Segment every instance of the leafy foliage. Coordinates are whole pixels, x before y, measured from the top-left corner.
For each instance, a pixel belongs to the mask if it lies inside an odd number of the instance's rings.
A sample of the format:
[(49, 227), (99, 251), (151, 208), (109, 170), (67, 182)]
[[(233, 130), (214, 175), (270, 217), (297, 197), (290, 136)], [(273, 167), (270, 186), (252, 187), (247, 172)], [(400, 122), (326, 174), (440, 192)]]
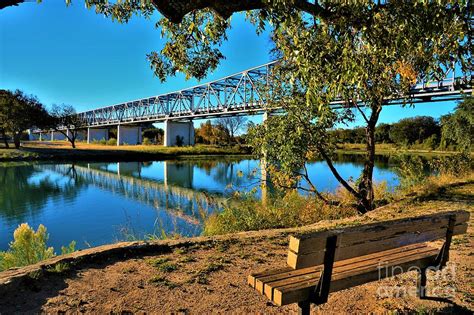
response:
[(430, 138), (434, 136), (439, 138), (440, 132), (440, 128), (437, 122), (432, 117), (426, 116), (416, 116), (418, 117), (401, 119), (400, 121), (391, 125), (389, 134), (390, 138), (394, 143), (407, 146), (418, 142), (419, 143)]
[[(0, 252), (0, 271), (14, 267), (27, 266), (55, 256), (54, 249), (53, 247), (48, 247), (47, 243), (49, 236), (45, 227), (40, 224), (35, 232), (27, 223), (22, 223), (14, 232), (14, 240), (9, 245), (9, 250), (5, 252)], [(62, 246), (62, 254), (65, 254), (74, 252), (76, 243), (73, 241), (66, 247)]]
[(230, 139), (231, 135), (227, 128), (222, 124), (218, 122), (213, 124), (209, 119), (199, 127), (195, 131), (195, 137), (196, 143), (211, 144), (217, 144), (230, 143)]
[(396, 158), (398, 166), (395, 169), (400, 181), (399, 188), (403, 190), (408, 190), (417, 185), (421, 184), (426, 178), (429, 171), (425, 162), (420, 156), (412, 155), (400, 155)]
[(461, 102), (457, 106), (453, 114), (446, 115), (441, 118), (442, 138), (441, 142), (444, 147), (448, 147), (454, 145), (459, 151), (470, 152), (472, 145), (474, 142), (474, 99), (472, 97), (467, 97)]
[(472, 171), (473, 167), (473, 162), (471, 156), (468, 152), (463, 152), (458, 154), (451, 156), (436, 158), (430, 163), (430, 167), (435, 171), (441, 175), (458, 176), (463, 176), (468, 174)]
[(4, 137), (6, 133), (10, 133), (13, 137), (16, 149), (20, 147), (20, 139), (23, 132), (30, 128), (37, 127), (41, 128), (48, 123), (48, 115), (46, 110), (36, 96), (26, 94), (19, 90), (13, 92), (6, 90), (0, 90), (0, 130)]
[(51, 247), (47, 247), (46, 243), (49, 235), (46, 232), (46, 228), (42, 225), (39, 226), (36, 232), (27, 224), (23, 223), (14, 231), (14, 241), (10, 243), (10, 247), (9, 251), (1, 253), (1, 269), (4, 270), (12, 267), (29, 265), (54, 256), (54, 249)]

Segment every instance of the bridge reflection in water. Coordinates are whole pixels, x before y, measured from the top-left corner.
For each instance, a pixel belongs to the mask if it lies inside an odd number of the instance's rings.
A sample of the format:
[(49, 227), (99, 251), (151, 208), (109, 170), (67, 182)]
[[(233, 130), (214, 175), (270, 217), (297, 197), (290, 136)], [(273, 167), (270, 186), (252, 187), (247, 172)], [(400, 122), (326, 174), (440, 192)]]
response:
[(193, 177), (193, 165), (188, 163), (179, 164), (175, 163), (163, 162), (164, 176), (162, 180), (157, 180), (142, 178), (143, 162), (119, 162), (114, 163), (61, 164), (55, 165), (36, 165), (38, 169), (52, 171), (74, 179), (78, 182), (82, 182), (124, 197), (144, 204), (160, 210), (165, 209), (170, 215), (180, 218), (193, 225), (201, 225), (206, 216), (219, 209), (219, 205), (224, 199), (223, 194), (210, 193), (192, 189)]

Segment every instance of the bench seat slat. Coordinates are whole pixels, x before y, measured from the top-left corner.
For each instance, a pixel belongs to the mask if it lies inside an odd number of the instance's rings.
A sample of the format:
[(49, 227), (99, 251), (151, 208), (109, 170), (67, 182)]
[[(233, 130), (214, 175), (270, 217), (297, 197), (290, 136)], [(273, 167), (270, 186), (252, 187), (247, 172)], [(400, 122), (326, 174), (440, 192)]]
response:
[[(378, 267), (382, 261), (388, 266), (408, 264), (412, 265), (432, 263), (439, 251), (430, 247), (425, 244), (416, 244), (355, 258), (339, 261), (335, 263), (331, 285), (331, 292), (338, 291), (353, 285), (354, 281), (360, 284), (378, 279), (379, 273)], [(264, 294), (270, 299), (278, 305), (285, 305), (305, 300), (314, 289), (321, 275), (322, 266), (314, 266), (312, 267), (283, 272), (280, 269), (273, 273), (267, 271), (261, 275), (254, 274), (256, 283), (260, 282), (259, 288), (259, 292)]]
[(250, 274), (248, 277), (248, 283), (251, 287), (255, 288), (256, 279), (259, 278), (271, 275), (273, 275), (290, 271), (295, 270), (289, 266), (277, 269), (267, 269), (263, 271)]

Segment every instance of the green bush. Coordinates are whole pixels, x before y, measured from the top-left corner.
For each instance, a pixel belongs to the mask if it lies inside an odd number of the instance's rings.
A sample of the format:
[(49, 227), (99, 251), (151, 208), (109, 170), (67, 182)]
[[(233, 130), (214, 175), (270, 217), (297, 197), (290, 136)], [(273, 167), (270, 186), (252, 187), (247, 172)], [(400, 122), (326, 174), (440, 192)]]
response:
[(143, 139), (142, 144), (145, 145), (152, 145), (152, 143), (150, 139), (146, 137), (144, 138)]
[(441, 175), (460, 176), (465, 175), (472, 171), (473, 166), (472, 159), (469, 153), (461, 153), (450, 156), (445, 156), (437, 158), (430, 162), (431, 169)]
[(117, 144), (117, 139), (113, 138), (112, 138), (107, 141), (107, 145), (114, 146), (118, 145)]
[(282, 197), (273, 197), (268, 202), (264, 203), (252, 195), (235, 196), (229, 203), (225, 205), (222, 211), (205, 218), (203, 235), (215, 235), (243, 231), (302, 226), (324, 220), (337, 219), (357, 214), (356, 209), (351, 207), (326, 205), (320, 200), (315, 197), (302, 196), (295, 191), (291, 191)]
[(394, 158), (396, 159), (398, 165), (395, 169), (400, 181), (399, 187), (401, 190), (405, 190), (422, 183), (427, 177), (428, 173), (426, 169), (426, 164), (421, 157), (413, 155), (400, 155)]
[[(47, 241), (49, 237), (46, 227), (40, 224), (36, 232), (26, 223), (22, 223), (14, 232), (14, 240), (9, 245), (8, 251), (0, 252), (0, 271), (15, 267), (30, 265), (55, 256), (54, 249), (55, 248), (47, 246)], [(62, 252), (63, 254), (75, 251), (75, 243), (73, 240), (68, 247), (62, 247)]]

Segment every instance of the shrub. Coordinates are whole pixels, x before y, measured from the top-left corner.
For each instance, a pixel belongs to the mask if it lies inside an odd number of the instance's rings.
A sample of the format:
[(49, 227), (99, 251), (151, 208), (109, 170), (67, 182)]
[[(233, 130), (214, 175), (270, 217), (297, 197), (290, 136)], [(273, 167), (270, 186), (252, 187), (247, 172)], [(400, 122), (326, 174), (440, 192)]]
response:
[[(47, 246), (47, 241), (49, 237), (46, 227), (40, 224), (36, 232), (26, 223), (22, 223), (14, 232), (14, 240), (9, 245), (9, 250), (5, 252), (0, 252), (0, 271), (15, 267), (30, 265), (55, 256), (54, 249), (55, 248)], [(75, 243), (73, 240), (68, 247), (62, 247), (62, 252), (63, 254), (75, 251)]]
[(14, 240), (9, 245), (9, 251), (0, 253), (1, 270), (5, 270), (13, 267), (30, 265), (38, 262), (42, 260), (50, 258), (54, 256), (54, 249), (51, 247), (47, 247), (46, 243), (48, 239), (48, 235), (44, 226), (40, 224), (36, 232), (27, 224), (23, 223), (14, 231)]
[(107, 141), (107, 145), (116, 146), (117, 144), (117, 139), (113, 138), (112, 138)]
[(426, 178), (428, 174), (425, 163), (421, 157), (412, 155), (401, 155), (394, 158), (398, 162), (398, 166), (394, 169), (399, 178), (399, 187), (401, 190), (405, 190), (409, 189), (414, 186), (422, 183)]
[(106, 145), (107, 143), (107, 139), (106, 141), (103, 137), (100, 141), (97, 142), (102, 145)]
[(213, 214), (204, 220), (204, 235), (215, 235), (241, 231), (257, 230), (275, 228), (292, 227), (301, 226), (317, 222), (321, 220), (338, 219), (356, 214), (355, 208), (340, 206), (333, 206), (327, 205), (315, 197), (309, 196), (300, 196), (297, 191), (292, 191), (281, 197), (276, 197), (265, 203), (263, 203), (252, 195), (245, 195), (237, 202), (231, 199), (229, 203), (223, 206), (223, 210), (219, 213)]
[(472, 159), (469, 153), (461, 153), (450, 156), (445, 156), (437, 158), (430, 162), (430, 166), (432, 170), (436, 172), (440, 175), (461, 176), (468, 174), (472, 169)]
[(177, 135), (176, 138), (176, 145), (179, 147), (183, 146), (184, 142), (184, 137)]
[(152, 143), (150, 139), (146, 137), (144, 138), (143, 139), (142, 144), (145, 145), (152, 145)]

